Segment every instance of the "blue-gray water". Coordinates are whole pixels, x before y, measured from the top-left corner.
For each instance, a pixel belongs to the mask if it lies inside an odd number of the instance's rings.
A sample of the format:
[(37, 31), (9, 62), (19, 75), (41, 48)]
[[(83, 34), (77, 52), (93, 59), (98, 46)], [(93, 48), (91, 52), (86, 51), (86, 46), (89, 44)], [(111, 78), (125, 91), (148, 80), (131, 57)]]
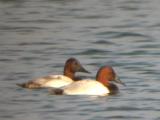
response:
[[(160, 120), (160, 34), (160, 0), (0, 0), (0, 119), (3, 120), (85, 120)], [(115, 96), (101, 97), (73, 96), (49, 96), (47, 90), (30, 90), (19, 88), (15, 84), (27, 81), (31, 79), (50, 74), (62, 74), (64, 64), (65, 60), (70, 57), (76, 57), (84, 65), (86, 69), (93, 73), (89, 75), (79, 73), (79, 75), (86, 75), (93, 78), (100, 66), (107, 64), (113, 66), (121, 80), (126, 83), (126, 87), (119, 85), (120, 90), (120, 94)]]

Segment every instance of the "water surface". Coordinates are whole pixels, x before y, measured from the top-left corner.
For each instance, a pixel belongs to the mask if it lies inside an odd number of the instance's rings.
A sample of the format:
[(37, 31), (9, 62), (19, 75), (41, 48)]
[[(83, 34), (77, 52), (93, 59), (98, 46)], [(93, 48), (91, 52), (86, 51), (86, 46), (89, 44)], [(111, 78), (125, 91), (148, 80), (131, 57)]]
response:
[[(0, 96), (0, 118), (4, 120), (45, 120), (69, 120), (73, 119), (90, 120), (159, 120), (160, 118), (160, 79), (160, 46), (159, 34), (160, 28), (160, 6), (159, 8), (160, 1), (156, 0), (152, 1), (148, 0), (66, 0), (0, 0), (0, 68)], [(89, 77), (94, 77), (99, 67), (106, 64), (113, 66), (121, 80), (126, 83), (126, 87), (119, 85), (120, 92), (117, 96), (99, 97), (75, 96), (53, 96), (48, 94), (47, 90), (30, 90), (19, 88), (15, 84), (27, 81), (34, 78), (50, 74), (62, 74), (64, 63), (69, 57), (76, 57), (84, 65), (86, 69), (93, 73), (89, 75), (78, 73), (81, 75), (85, 75)]]

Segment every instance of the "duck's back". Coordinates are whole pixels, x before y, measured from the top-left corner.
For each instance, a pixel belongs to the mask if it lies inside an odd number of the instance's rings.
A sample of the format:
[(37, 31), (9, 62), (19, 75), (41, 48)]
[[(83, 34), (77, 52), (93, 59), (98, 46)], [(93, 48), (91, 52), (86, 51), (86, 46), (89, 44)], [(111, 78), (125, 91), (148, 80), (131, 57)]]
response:
[(52, 75), (48, 76), (48, 77), (43, 85), (43, 87), (53, 87), (57, 88), (71, 84), (73, 81), (73, 80), (66, 76), (62, 75)]
[(18, 85), (25, 88), (35, 89), (40, 88), (52, 87), (57, 88), (65, 86), (70, 84), (74, 81), (73, 80), (66, 76), (62, 75), (50, 75), (48, 76), (47, 76), (33, 80), (29, 81), (30, 82), (20, 84), (16, 84)]
[(110, 92), (109, 91), (104, 85), (99, 82), (95, 80), (85, 79), (87, 80), (83, 80), (74, 82), (71, 84), (63, 88), (63, 94), (72, 95), (106, 95)]

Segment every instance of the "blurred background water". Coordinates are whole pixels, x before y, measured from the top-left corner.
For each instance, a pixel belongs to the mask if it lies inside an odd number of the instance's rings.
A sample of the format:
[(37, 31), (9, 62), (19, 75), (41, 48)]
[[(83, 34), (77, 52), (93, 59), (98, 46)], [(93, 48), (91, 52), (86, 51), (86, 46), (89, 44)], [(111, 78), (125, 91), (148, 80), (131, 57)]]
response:
[[(160, 0), (0, 0), (0, 75), (0, 119), (7, 120), (60, 120), (69, 120), (73, 119), (88, 120), (160, 120), (160, 45)], [(30, 90), (19, 88), (15, 84), (27, 81), (31, 79), (50, 74), (62, 74), (64, 63), (69, 57), (76, 57), (84, 66), (88, 70), (93, 73), (87, 77), (94, 77), (99, 67), (106, 64), (113, 66), (122, 81), (126, 83), (127, 87), (119, 86), (121, 93), (115, 96), (101, 97), (73, 96), (56, 96), (48, 95), (47, 90)]]

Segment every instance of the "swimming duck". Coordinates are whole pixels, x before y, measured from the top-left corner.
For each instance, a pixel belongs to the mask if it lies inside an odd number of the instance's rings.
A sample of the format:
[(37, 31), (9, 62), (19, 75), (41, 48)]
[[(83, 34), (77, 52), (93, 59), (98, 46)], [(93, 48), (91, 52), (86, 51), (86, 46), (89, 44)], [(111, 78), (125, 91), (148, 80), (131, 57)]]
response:
[(74, 80), (78, 80), (80, 79), (75, 76), (76, 71), (77, 72), (81, 72), (90, 73), (84, 68), (83, 67), (77, 59), (73, 58), (70, 58), (66, 61), (63, 73), (63, 75), (50, 75), (43, 77), (32, 80), (25, 83), (18, 83), (17, 85), (24, 88), (35, 89), (41, 88), (52, 87), (56, 88), (64, 86), (71, 84)]
[(96, 80), (87, 79), (79, 81), (74, 82), (68, 85), (61, 88), (55, 89), (54, 88), (50, 90), (50, 93), (53, 94), (57, 94), (62, 95), (60, 94), (69, 95), (95, 95), (102, 96), (112, 94), (116, 94), (118, 91), (118, 87), (114, 84), (110, 82), (114, 81), (121, 84), (126, 85), (119, 80), (115, 72), (112, 67), (108, 66), (102, 66), (98, 71), (96, 76)]

